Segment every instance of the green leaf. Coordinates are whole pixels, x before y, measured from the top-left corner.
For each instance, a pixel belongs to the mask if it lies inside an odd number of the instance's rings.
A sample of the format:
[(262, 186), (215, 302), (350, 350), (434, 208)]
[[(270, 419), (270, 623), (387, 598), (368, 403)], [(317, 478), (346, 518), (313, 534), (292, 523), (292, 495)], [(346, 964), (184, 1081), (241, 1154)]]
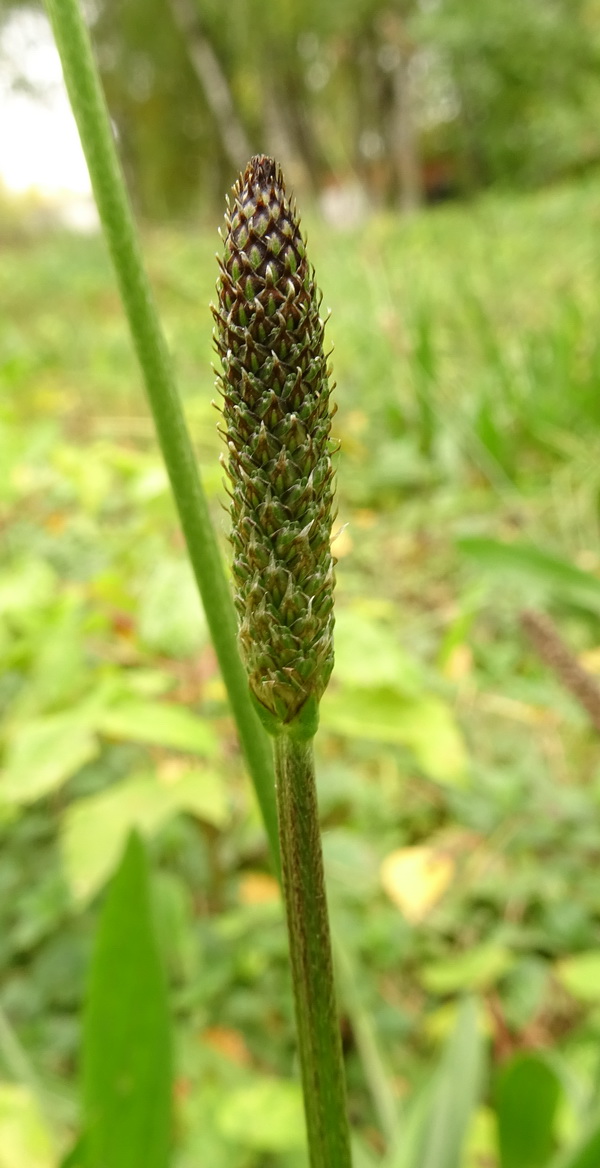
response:
[[(371, 1151), (356, 1133), (352, 1133), (352, 1140), (351, 1144), (352, 1152), (352, 1162), (353, 1168), (383, 1168), (381, 1161), (376, 1158)], [(305, 1168), (305, 1163), (300, 1167)]]
[(477, 1002), (469, 997), (461, 1004), (454, 1030), (445, 1049), (440, 1066), (433, 1083), (422, 1098), (416, 1117), (422, 1126), (418, 1138), (415, 1131), (407, 1132), (408, 1152), (403, 1154), (402, 1144), (396, 1158), (390, 1161), (389, 1168), (461, 1168), (462, 1154), (471, 1120), (479, 1101), (483, 1075), (483, 1042), (478, 1021)]
[(181, 706), (151, 701), (126, 699), (121, 703), (98, 711), (96, 723), (98, 731), (112, 738), (148, 743), (197, 754), (203, 757), (214, 757), (217, 750), (217, 739), (211, 727), (204, 721)]
[(335, 659), (336, 679), (345, 685), (363, 688), (390, 686), (409, 697), (422, 693), (423, 683), (418, 666), (405, 652), (395, 638), (392, 629), (381, 622), (370, 619), (355, 609), (344, 609), (336, 616), (335, 635)]
[(6, 750), (4, 768), (0, 775), (0, 802), (16, 805), (26, 805), (58, 789), (74, 774), (98, 753), (98, 743), (83, 713), (76, 712), (53, 715), (24, 723), (14, 729)]
[(0, 1084), (0, 1168), (54, 1168), (56, 1159), (52, 1136), (41, 1113), (35, 1097), (29, 1089), (19, 1084), (5, 1082)]
[(419, 1168), (459, 1168), (462, 1152), (472, 1115), (478, 1103), (481, 1087), (483, 1064), (483, 1043), (478, 1021), (477, 1001), (470, 998), (463, 1003), (459, 1012), (455, 1029), (445, 1050), (440, 1071), (440, 1079), (434, 1094), (431, 1110), (427, 1118), (423, 1153)]
[(152, 881), (152, 899), (156, 932), (164, 965), (170, 980), (188, 984), (198, 976), (198, 957), (197, 932), (193, 896), (187, 884), (172, 872), (160, 871), (155, 874)]
[(283, 1152), (303, 1147), (305, 1143), (305, 1124), (301, 1090), (298, 1084), (273, 1078), (265, 1078), (250, 1085), (231, 1090), (217, 1117), (218, 1125), (223, 1135), (233, 1143), (238, 1142), (245, 1147), (264, 1152)]
[(137, 834), (132, 834), (103, 906), (92, 964), (83, 1025), (83, 1087), (84, 1119), (87, 1135), (87, 1168), (168, 1168), (171, 1124), (171, 1039), (166, 986), (152, 923), (147, 862), (143, 845)]
[(412, 750), (419, 764), (427, 775), (438, 782), (451, 785), (463, 785), (466, 781), (467, 758), (463, 738), (450, 709), (442, 700), (434, 696), (409, 698), (390, 688), (345, 688), (327, 691), (321, 703), (321, 726), (337, 734), (405, 746)]
[(600, 1122), (597, 1122), (574, 1147), (562, 1151), (549, 1163), (548, 1168), (597, 1168), (600, 1163)]
[(598, 614), (600, 610), (600, 580), (596, 576), (577, 567), (534, 546), (515, 543), (511, 544), (486, 538), (470, 537), (458, 540), (459, 550), (477, 562), (478, 566), (505, 577), (509, 575), (521, 581), (530, 588), (534, 587), (543, 595), (553, 595), (576, 604)]
[(502, 946), (494, 944), (485, 944), (469, 950), (452, 958), (427, 965), (421, 971), (421, 983), (431, 994), (444, 995), (469, 990), (484, 990), (495, 984), (508, 970), (515, 960), (511, 952)]
[(224, 827), (228, 820), (229, 810), (224, 780), (219, 773), (191, 769), (166, 781), (156, 774), (141, 774), (97, 794), (70, 804), (62, 818), (60, 839), (64, 868), (75, 900), (83, 904), (95, 894), (112, 870), (131, 830), (136, 828), (149, 837), (174, 815), (183, 810), (218, 828)]
[(43, 632), (36, 636), (36, 654), (25, 693), (20, 696), (18, 706), (20, 718), (26, 713), (38, 714), (61, 710), (72, 712), (72, 708), (84, 688), (86, 681), (86, 660), (84, 644), (83, 608), (77, 599), (68, 595), (48, 614)]
[(421, 1090), (412, 1095), (403, 1111), (401, 1119), (397, 1126), (397, 1131), (390, 1149), (385, 1157), (381, 1168), (417, 1168), (423, 1145), (423, 1134), (432, 1102), (434, 1089), (436, 1084), (434, 1079), (430, 1079)]
[(579, 1001), (585, 1004), (592, 1004), (600, 1001), (600, 950), (591, 950), (565, 958), (554, 966), (554, 975), (563, 987)]
[(196, 652), (208, 639), (206, 621), (191, 568), (185, 559), (161, 559), (149, 577), (144, 583), (140, 599), (139, 634), (143, 643), (155, 651), (171, 657), (185, 657)]
[(554, 1123), (560, 1095), (560, 1086), (557, 1076), (542, 1056), (535, 1054), (518, 1055), (505, 1069), (499, 1080), (496, 1105), (502, 1168), (545, 1168), (554, 1147)]
[(55, 572), (45, 560), (32, 556), (25, 559), (0, 573), (0, 614), (12, 616), (47, 606), (55, 592), (57, 579)]
[(84, 1136), (80, 1136), (73, 1147), (69, 1151), (62, 1160), (60, 1164), (60, 1168), (86, 1168), (86, 1146)]

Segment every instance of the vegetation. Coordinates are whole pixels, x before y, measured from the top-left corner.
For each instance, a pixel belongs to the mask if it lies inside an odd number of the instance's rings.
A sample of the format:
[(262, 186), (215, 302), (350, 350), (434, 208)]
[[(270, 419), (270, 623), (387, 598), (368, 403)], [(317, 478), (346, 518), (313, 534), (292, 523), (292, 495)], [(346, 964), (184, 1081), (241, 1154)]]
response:
[[(230, 0), (225, 21), (220, 0), (97, 0), (89, 14), (96, 52), (129, 183), (138, 212), (153, 220), (195, 214), (198, 205), (220, 206), (222, 196), (252, 153), (263, 151), (278, 158), (298, 191), (353, 188), (375, 204), (413, 207), (423, 198), (481, 189), (492, 184), (530, 187), (597, 163), (600, 153), (597, 108), (599, 91), (600, 11), (596, 0), (490, 0), (474, 7), (472, 0), (346, 0), (284, 2), (274, 7), (259, 0)], [(38, 0), (0, 0), (0, 25), (14, 13), (41, 9)]]
[[(520, 200), (493, 198), (413, 219), (374, 218), (354, 234), (334, 235), (315, 219), (308, 224), (336, 344), (339, 505), (337, 667), (323, 704), (318, 775), (334, 924), (351, 971), (342, 988), (351, 1115), (364, 1155), (377, 1161), (388, 1133), (382, 1118), (426, 1083), (463, 991), (475, 992), (491, 1058), (462, 1163), (472, 1168), (499, 1162), (493, 1112), (499, 1116), (502, 1166), (538, 1163), (584, 1135), (594, 1115), (598, 1045), (598, 740), (587, 716), (520, 631), (523, 608), (544, 608), (590, 675), (598, 668), (599, 598), (597, 431), (600, 355), (594, 321), (600, 275), (594, 250), (599, 186), (591, 182)], [(1, 1014), (0, 1163), (54, 1166), (77, 1122), (75, 1085), (85, 975), (102, 890), (133, 824), (149, 839), (153, 897), (176, 1023), (176, 1165), (302, 1165), (302, 1119), (292, 1074), (293, 1035), (281, 905), (183, 549), (103, 244), (64, 236), (5, 250), (2, 315), (2, 705)], [(198, 321), (213, 295), (213, 228), (190, 236), (162, 229), (144, 241), (216, 520), (224, 536), (208, 332)], [(509, 1143), (523, 1083), (543, 1083), (538, 1160)], [(374, 1076), (364, 1029), (383, 1051), (386, 1078)]]

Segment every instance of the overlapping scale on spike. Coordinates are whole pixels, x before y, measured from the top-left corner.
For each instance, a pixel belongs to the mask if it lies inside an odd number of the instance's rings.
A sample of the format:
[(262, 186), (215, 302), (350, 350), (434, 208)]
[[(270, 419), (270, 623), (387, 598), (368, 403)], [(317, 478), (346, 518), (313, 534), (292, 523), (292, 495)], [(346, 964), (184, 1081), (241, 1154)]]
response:
[(219, 383), (223, 401), (224, 435), (228, 450), (225, 463), (230, 483), (234, 582), (241, 649), (255, 698), (277, 723), (294, 723), (310, 698), (319, 702), (333, 666), (333, 561), (330, 544), (333, 510), (330, 391), (320, 299), (294, 207), (288, 201), (281, 171), (271, 158), (256, 156), (236, 183), (225, 219), (224, 252), (217, 289), (215, 343), (223, 365)]

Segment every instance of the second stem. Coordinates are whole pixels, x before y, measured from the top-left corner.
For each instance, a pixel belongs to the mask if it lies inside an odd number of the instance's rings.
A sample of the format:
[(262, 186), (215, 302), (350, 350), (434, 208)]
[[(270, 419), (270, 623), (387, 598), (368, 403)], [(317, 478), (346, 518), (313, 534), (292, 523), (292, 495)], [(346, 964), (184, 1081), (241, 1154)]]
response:
[(315, 781), (313, 744), (284, 733), (275, 740), (275, 759), (280, 847), (301, 1069), (311, 1168), (351, 1168), (350, 1138), (347, 1115), (343, 1060), (335, 997), (333, 969)]

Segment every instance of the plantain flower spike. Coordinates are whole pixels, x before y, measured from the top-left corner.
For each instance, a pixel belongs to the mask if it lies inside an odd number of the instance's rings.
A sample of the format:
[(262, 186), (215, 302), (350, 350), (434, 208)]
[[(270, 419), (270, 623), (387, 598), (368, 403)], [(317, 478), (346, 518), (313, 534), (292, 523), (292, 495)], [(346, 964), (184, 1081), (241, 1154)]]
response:
[(224, 252), (217, 288), (215, 343), (223, 365), (218, 384), (223, 398), (224, 435), (228, 451), (225, 463), (230, 483), (234, 583), (240, 645), (252, 693), (266, 726), (275, 734), (290, 726), (308, 737), (316, 730), (319, 703), (333, 668), (333, 610), (334, 562), (330, 548), (333, 513), (333, 483), (329, 371), (323, 346), (324, 323), (319, 314), (321, 299), (308, 258), (295, 207), (288, 199), (281, 169), (270, 157), (254, 156), (234, 187), (225, 218)]

